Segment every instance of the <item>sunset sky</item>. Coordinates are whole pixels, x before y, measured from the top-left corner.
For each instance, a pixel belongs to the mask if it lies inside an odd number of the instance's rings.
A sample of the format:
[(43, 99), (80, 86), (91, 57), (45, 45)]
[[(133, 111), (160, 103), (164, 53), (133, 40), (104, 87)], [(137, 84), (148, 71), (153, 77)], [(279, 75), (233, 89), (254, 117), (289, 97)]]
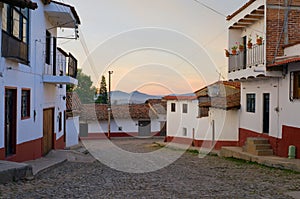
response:
[(154, 0), (64, 0), (64, 2), (75, 6), (82, 23), (80, 27), (80, 40), (75, 41), (60, 39), (59, 44), (62, 48), (71, 52), (78, 58), (80, 67), (84, 73), (90, 75), (95, 86), (99, 86), (99, 80), (103, 74), (108, 78), (108, 70), (112, 70), (112, 89), (130, 92), (136, 90), (150, 94), (190, 93), (221, 78), (226, 78), (227, 60), (224, 55), (224, 48), (227, 48), (227, 32), (225, 16), (230, 14), (248, 1), (244, 0), (197, 0)]

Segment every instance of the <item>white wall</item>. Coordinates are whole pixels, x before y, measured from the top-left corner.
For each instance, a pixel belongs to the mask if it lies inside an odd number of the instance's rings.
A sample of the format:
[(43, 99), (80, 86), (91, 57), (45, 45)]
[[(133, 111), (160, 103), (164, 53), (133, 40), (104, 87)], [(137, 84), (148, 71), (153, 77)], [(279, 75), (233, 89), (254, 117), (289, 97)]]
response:
[[(278, 78), (270, 78), (268, 79), (256, 79), (253, 81), (242, 82), (241, 87), (241, 108), (240, 127), (260, 133), (262, 133), (263, 129), (263, 93), (270, 93), (270, 118), (269, 135), (276, 137), (281, 137), (281, 129), (278, 125), (278, 113), (274, 110), (278, 105), (278, 90), (279, 86), (282, 87), (280, 82), (278, 83)], [(256, 93), (255, 113), (251, 113), (246, 111), (246, 93)], [(280, 88), (281, 90), (285, 88)]]
[(79, 126), (79, 116), (75, 116), (73, 117), (69, 117), (66, 121), (66, 147), (68, 147), (73, 146), (78, 144)]
[[(193, 128), (195, 133), (195, 138), (198, 138), (202, 136), (206, 130), (207, 125), (205, 125), (206, 118), (197, 119), (198, 113), (198, 101), (196, 100), (179, 100), (181, 101), (173, 100), (168, 100), (167, 103), (167, 136), (171, 136), (188, 138), (192, 138), (193, 134)], [(183, 104), (187, 104), (188, 106), (188, 112), (186, 113), (182, 113), (182, 108)], [(175, 112), (171, 112), (171, 103), (175, 103), (176, 105), (176, 110)], [(187, 128), (187, 134), (185, 137), (183, 134), (183, 128)]]
[[(114, 133), (119, 133), (123, 132), (128, 133), (137, 133), (138, 131), (138, 120), (126, 119), (118, 119), (116, 120), (111, 120), (111, 132)], [(106, 121), (100, 121), (102, 122), (94, 121), (88, 121), (88, 132), (91, 133), (104, 133), (108, 132), (108, 122)], [(152, 119), (151, 122), (151, 132), (155, 132), (160, 131), (160, 121), (157, 119)], [(119, 127), (122, 127), (122, 130), (119, 130)]]
[(290, 95), (290, 72), (293, 71), (299, 71), (300, 69), (300, 63), (289, 64), (289, 70), (286, 76), (282, 80), (280, 83), (279, 99), (280, 105), (280, 113), (279, 111), (280, 117), (280, 126), (285, 125), (296, 127), (300, 128), (300, 119), (299, 121), (300, 115), (300, 100), (295, 99), (294, 101), (290, 101), (289, 97)]

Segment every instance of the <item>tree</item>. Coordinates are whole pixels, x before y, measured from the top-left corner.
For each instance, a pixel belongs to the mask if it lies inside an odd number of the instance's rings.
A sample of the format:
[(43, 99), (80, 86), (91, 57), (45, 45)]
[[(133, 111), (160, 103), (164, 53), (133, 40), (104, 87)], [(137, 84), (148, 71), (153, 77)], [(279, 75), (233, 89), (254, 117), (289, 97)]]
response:
[(87, 75), (82, 72), (82, 69), (78, 69), (77, 77), (78, 83), (79, 84), (75, 87), (74, 91), (76, 91), (80, 99), (83, 104), (90, 103), (94, 102), (94, 96), (96, 89), (93, 85), (92, 87), (93, 82), (91, 81), (91, 77)]
[(102, 75), (101, 83), (100, 84), (99, 95), (96, 101), (95, 101), (96, 103), (107, 104), (107, 96), (108, 98), (107, 88), (105, 76)]

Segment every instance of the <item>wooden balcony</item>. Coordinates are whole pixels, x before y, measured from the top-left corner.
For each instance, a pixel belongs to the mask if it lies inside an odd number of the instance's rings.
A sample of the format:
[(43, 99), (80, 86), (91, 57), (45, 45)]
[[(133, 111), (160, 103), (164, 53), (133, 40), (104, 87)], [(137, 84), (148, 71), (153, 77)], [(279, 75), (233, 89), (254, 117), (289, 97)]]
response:
[(29, 63), (28, 56), (28, 46), (27, 44), (12, 36), (7, 33), (8, 32), (2, 31), (2, 53), (2, 57), (6, 57), (5, 58), (14, 60), (20, 63), (27, 64)]
[(239, 52), (235, 55), (230, 55), (229, 58), (229, 66), (228, 71), (229, 73), (244, 69), (262, 65), (264, 65), (264, 44), (260, 45), (255, 45), (250, 49), (245, 49), (244, 51), (240, 52)]

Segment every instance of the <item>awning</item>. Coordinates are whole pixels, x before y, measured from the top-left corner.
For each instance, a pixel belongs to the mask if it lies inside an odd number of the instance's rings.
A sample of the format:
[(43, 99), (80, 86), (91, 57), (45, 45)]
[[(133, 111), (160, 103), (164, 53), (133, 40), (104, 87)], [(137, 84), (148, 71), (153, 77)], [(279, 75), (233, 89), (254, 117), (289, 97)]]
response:
[(7, 4), (23, 8), (26, 8), (33, 9), (33, 10), (38, 8), (37, 3), (33, 2), (29, 0), (0, 0), (0, 2), (7, 3)]
[(280, 66), (291, 63), (300, 62), (300, 57), (291, 57), (293, 58), (289, 58), (281, 60), (267, 66), (267, 67), (271, 67)]

